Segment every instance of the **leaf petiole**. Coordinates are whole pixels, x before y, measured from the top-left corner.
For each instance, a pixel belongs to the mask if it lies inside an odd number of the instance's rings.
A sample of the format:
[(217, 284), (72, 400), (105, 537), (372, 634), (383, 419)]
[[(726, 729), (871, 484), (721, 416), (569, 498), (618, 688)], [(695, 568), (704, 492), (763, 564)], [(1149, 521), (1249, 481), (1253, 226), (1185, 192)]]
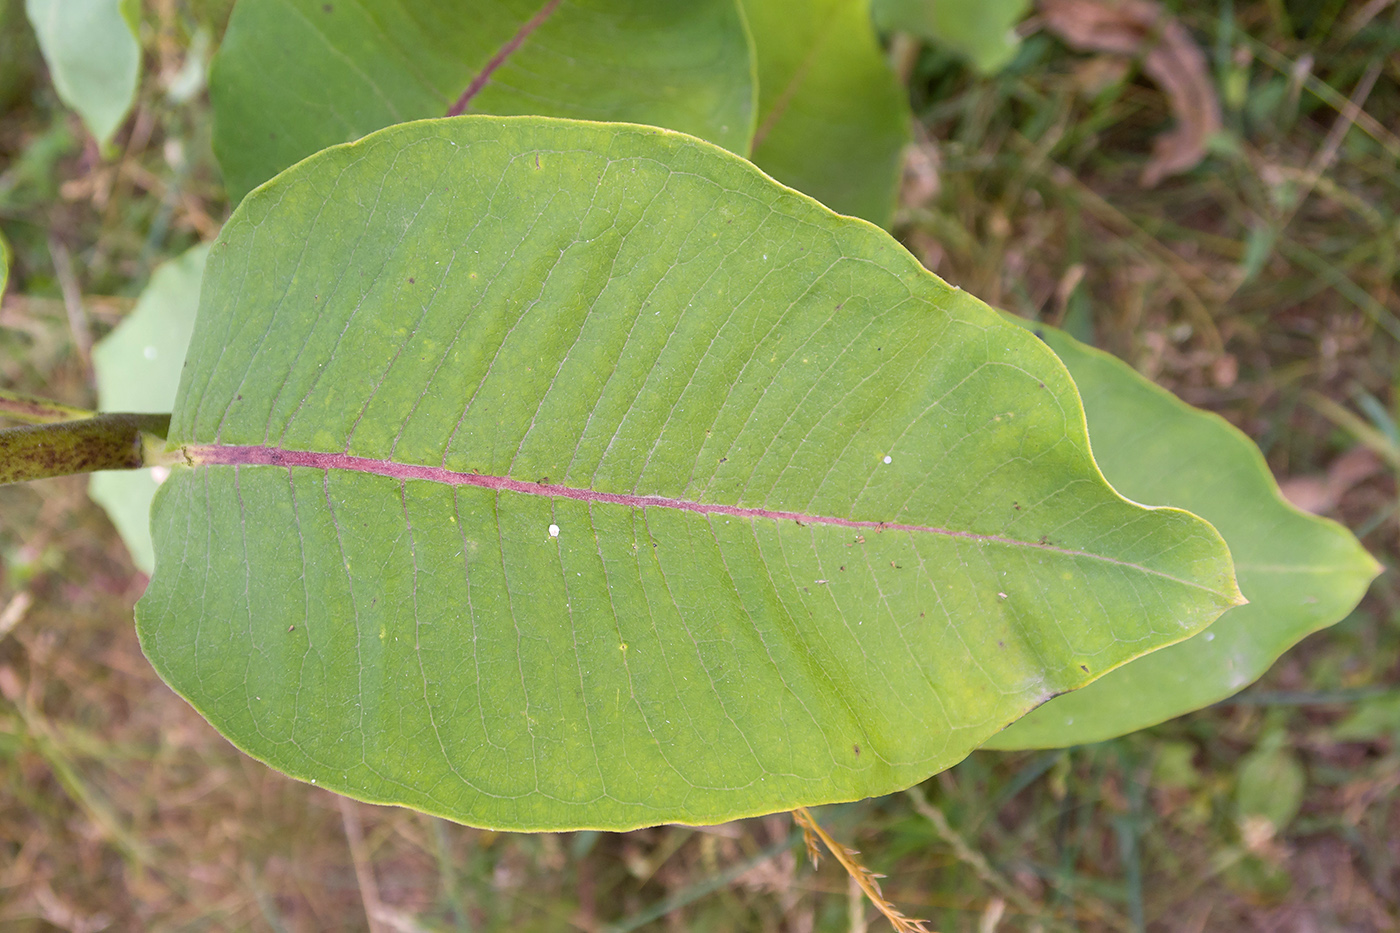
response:
[(180, 451), (167, 451), (165, 440), (170, 421), (170, 415), (105, 413), (83, 419), (0, 430), (0, 484), (4, 484), (104, 470), (126, 470), (178, 462), (183, 455)]

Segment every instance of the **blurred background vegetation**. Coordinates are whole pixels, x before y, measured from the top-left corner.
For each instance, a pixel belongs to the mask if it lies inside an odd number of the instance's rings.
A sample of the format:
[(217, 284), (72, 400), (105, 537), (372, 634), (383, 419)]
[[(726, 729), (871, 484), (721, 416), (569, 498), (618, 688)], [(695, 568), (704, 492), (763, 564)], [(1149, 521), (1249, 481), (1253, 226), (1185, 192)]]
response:
[[(1393, 0), (1241, 0), (1169, 5), (1204, 54), (1206, 91), (1218, 101), (1221, 129), (1202, 137), (1206, 157), (1185, 173), (1143, 185), (1155, 138), (1185, 111), (1136, 55), (1076, 48), (1049, 0), (1018, 26), (1024, 40), (1005, 69), (984, 77), (948, 53), (897, 37), (890, 53), (909, 86), (918, 123), (895, 232), (930, 269), (991, 303), (1063, 326), (1251, 435), (1294, 502), (1347, 524), (1388, 568), (1353, 615), (1287, 654), (1263, 681), (1226, 703), (1120, 740), (1056, 752), (980, 753), (905, 795), (820, 809), (816, 816), (882, 874), (889, 899), (940, 930), (1159, 930), (1364, 931), (1400, 929), (1400, 590), (1393, 572), (1400, 549), (1396, 478), (1400, 463), (1400, 5)], [(79, 476), (0, 491), (0, 930), (537, 930), (854, 931), (887, 928), (836, 865), (807, 866), (787, 814), (709, 828), (662, 827), (626, 834), (509, 835), (478, 831), (406, 811), (356, 804), (292, 781), (240, 755), (156, 678), (137, 647), (130, 610), (146, 584)], [(139, 15), (144, 67), (136, 104), (106, 156), (56, 96), (19, 0), (0, 0), (0, 227), (15, 256), (0, 316), (0, 384), (86, 407), (95, 403), (89, 348), (126, 315), (157, 264), (214, 235), (230, 209), (210, 149), (205, 74), (232, 3), (146, 0)]]

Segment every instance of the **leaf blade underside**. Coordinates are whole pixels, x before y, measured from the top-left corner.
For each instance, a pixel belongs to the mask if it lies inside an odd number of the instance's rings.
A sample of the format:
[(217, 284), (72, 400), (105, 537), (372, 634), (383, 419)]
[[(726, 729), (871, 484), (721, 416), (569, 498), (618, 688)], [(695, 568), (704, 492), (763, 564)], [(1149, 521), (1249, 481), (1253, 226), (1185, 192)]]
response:
[(743, 154), (753, 131), (755, 87), (746, 30), (733, 0), (710, 0), (660, 5), (648, 1), (502, 0), (488, 4), (414, 0), (239, 0), (212, 66), (209, 89), (214, 116), (213, 145), (234, 203), (254, 187), (310, 154), (399, 122), (445, 116), (462, 106), (475, 113), (528, 114), (655, 124), (691, 133)]
[(951, 764), (1025, 710), (1144, 652), (1192, 634), (1238, 598), (1223, 542), (1194, 515), (1128, 504), (1104, 483), (1090, 457), (1078, 398), (1062, 365), (1037, 341), (931, 275), (873, 225), (835, 215), (712, 145), (660, 129), (529, 118), (468, 117), (398, 126), (314, 157), (246, 200), (214, 248), (170, 439), (192, 459), (164, 483), (153, 512), (158, 567), (137, 614), (142, 643), (158, 672), (241, 748), (289, 773), (368, 800), (402, 803), (477, 825), (507, 829), (624, 828), (669, 821), (698, 823), (895, 791)]
[(1284, 499), (1259, 449), (1248, 437), (1218, 416), (1190, 406), (1116, 358), (1078, 342), (1060, 330), (1019, 320), (1021, 326), (1033, 328), (1070, 369), (1084, 400), (1097, 461), (1116, 489), (1135, 500), (1186, 508), (1214, 523), (1230, 546), (1241, 588), (1251, 603), (1231, 609), (1202, 633), (1116, 669), (1083, 689), (1051, 700), (993, 737), (985, 747), (1006, 750), (1071, 746), (1107, 740), (1205, 707), (1233, 695), (1263, 675), (1281, 655), (1307, 635), (1338, 622), (1354, 609), (1381, 568), (1348, 530), (1334, 521), (1301, 512)]
[(912, 117), (906, 93), (890, 70), (871, 25), (869, 4), (860, 0), (744, 0), (742, 5), (753, 37), (759, 82), (758, 123), (753, 142), (752, 161), (776, 179), (819, 200), (837, 212), (857, 216), (888, 229), (892, 221)]

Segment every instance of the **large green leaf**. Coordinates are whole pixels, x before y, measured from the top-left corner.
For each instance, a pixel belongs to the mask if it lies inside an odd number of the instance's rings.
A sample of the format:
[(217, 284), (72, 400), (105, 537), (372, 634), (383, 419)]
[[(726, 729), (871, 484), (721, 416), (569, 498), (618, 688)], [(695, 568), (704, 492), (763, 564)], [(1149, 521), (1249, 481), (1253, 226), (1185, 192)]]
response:
[(686, 3), (619, 0), (239, 0), (213, 67), (209, 91), (215, 119), (214, 147), (234, 199), (307, 155), (398, 122), (446, 115), (466, 99), (464, 112), (544, 115), (657, 124), (696, 135), (745, 154), (753, 131), (755, 90), (749, 41), (735, 0), (690, 0)]
[[(94, 346), (92, 355), (100, 408), (108, 412), (168, 413), (173, 407), (199, 300), (200, 285), (210, 245), (201, 244), (157, 268), (129, 317)], [(149, 529), (150, 507), (156, 491), (167, 471), (163, 466), (137, 471), (109, 471), (92, 474), (88, 494), (104, 508), (126, 544), (137, 567), (149, 574), (154, 568), (154, 552)]]
[(901, 172), (903, 147), (908, 142), (910, 115), (907, 98), (884, 60), (869, 19), (868, 0), (743, 0), (743, 6), (754, 40), (760, 87), (758, 124), (751, 157), (756, 164), (778, 180), (812, 196), (838, 212), (859, 216), (886, 228), (891, 222)]
[(1083, 397), (1096, 460), (1113, 486), (1132, 500), (1186, 508), (1212, 522), (1230, 546), (1242, 591), (1251, 603), (1228, 611), (1207, 630), (1189, 640), (1138, 659), (1077, 692), (1054, 699), (993, 738), (986, 747), (1004, 749), (1065, 746), (1103, 740), (1164, 721), (1226, 698), (1261, 676), (1280, 655), (1310, 633), (1339, 621), (1355, 607), (1380, 568), (1348, 531), (1336, 523), (1300, 512), (1282, 497), (1258, 448), (1246, 436), (1218, 416), (1195, 409), (1136, 373), (1124, 363), (1051, 328), (1032, 325), (1069, 368)]
[(630, 827), (668, 821), (702, 822), (890, 792), (948, 766), (1027, 709), (1140, 654), (1198, 631), (1238, 597), (1223, 541), (1195, 515), (1132, 505), (1105, 484), (1090, 457), (1080, 403), (1066, 371), (1041, 342), (926, 272), (885, 233), (775, 184), (746, 161), (699, 140), (655, 128), (527, 118), (469, 117), (401, 125), (314, 156), (247, 198), (213, 248), (170, 437), (187, 459), (160, 488), (152, 513), (157, 570), (136, 614), (142, 643), (157, 671), (241, 748), (289, 773), (368, 800), (402, 803), (478, 825), (515, 829)]
[(876, 23), (881, 30), (906, 32), (935, 43), (964, 58), (983, 74), (992, 74), (1007, 65), (1015, 55), (1019, 42), (1014, 27), (1030, 10), (1031, 0), (871, 0), (871, 12)]
[(120, 0), (26, 0), (26, 10), (60, 99), (77, 112), (101, 146), (106, 147), (134, 102), (140, 63), (140, 48), (135, 34), (138, 5)]

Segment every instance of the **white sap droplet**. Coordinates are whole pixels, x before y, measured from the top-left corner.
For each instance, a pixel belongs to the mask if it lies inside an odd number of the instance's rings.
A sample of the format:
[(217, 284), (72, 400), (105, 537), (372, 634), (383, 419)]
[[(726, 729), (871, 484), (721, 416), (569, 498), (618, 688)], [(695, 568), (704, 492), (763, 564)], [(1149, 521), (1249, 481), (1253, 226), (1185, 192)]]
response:
[(560, 535), (560, 527), (556, 524), (550, 524), (548, 528), (549, 536), (556, 538)]
[(150, 470), (152, 478), (157, 485), (162, 483), (170, 476), (170, 468), (163, 466), (152, 466)]
[(1206, 632), (1204, 636), (1205, 640), (1209, 642), (1214, 640), (1215, 636), (1215, 632)]
[(889, 454), (883, 457), (883, 462), (886, 464), (892, 464), (892, 458)]
[(157, 348), (154, 346), (146, 346), (143, 351), (144, 357), (148, 360), (155, 360), (157, 357)]

